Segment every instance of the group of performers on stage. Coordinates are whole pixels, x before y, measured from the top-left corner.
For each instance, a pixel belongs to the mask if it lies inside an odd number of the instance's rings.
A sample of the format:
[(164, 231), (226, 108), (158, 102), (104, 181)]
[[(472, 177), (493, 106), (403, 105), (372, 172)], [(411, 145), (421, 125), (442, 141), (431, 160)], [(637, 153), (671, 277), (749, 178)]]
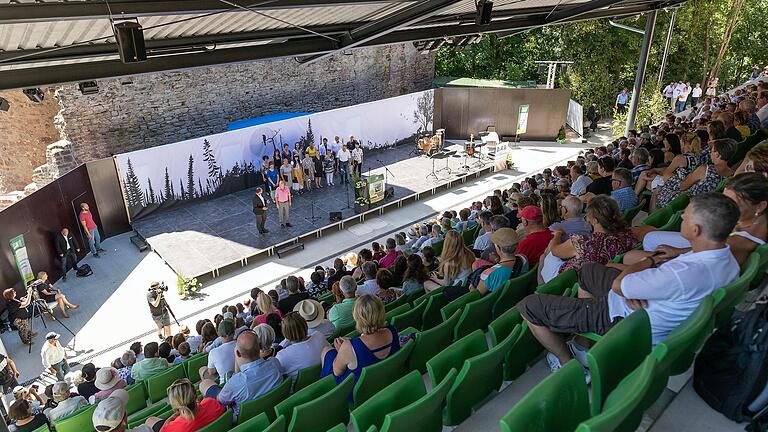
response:
[(347, 183), (352, 175), (361, 176), (364, 159), (364, 152), (360, 142), (352, 136), (344, 143), (339, 136), (335, 136), (333, 142), (329, 143), (327, 138), (323, 138), (320, 146), (311, 141), (304, 147), (298, 141), (292, 150), (288, 144), (283, 145), (282, 152), (275, 148), (272, 159), (265, 155), (262, 159), (261, 173), (264, 184), (264, 189), (274, 201), (274, 192), (281, 180), (295, 193), (300, 193), (323, 187), (323, 177), (327, 186), (335, 186), (335, 176), (338, 172), (342, 184)]

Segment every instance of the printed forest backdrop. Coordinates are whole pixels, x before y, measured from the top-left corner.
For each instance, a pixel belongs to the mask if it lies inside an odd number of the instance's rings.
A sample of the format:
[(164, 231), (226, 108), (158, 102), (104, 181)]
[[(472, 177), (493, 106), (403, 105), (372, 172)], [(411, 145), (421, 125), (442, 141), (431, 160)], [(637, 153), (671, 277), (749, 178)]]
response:
[(331, 143), (338, 134), (344, 143), (351, 134), (366, 150), (392, 146), (412, 139), (419, 132), (432, 129), (434, 102), (433, 89), (386, 99), (245, 128), (123, 154), (115, 156), (122, 177), (124, 197), (133, 220), (143, 217), (152, 212), (179, 204), (221, 196), (258, 185), (262, 182), (260, 172), (262, 156), (272, 157), (276, 149), (280, 151), (285, 143), (294, 148), (295, 143), (301, 143), (304, 148), (310, 141), (319, 144), (325, 137)]

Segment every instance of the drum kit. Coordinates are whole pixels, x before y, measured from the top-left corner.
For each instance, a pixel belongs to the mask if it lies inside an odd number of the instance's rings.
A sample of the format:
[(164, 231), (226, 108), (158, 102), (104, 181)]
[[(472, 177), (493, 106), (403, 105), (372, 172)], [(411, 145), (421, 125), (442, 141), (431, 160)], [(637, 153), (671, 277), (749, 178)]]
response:
[[(464, 157), (464, 162), (460, 169), (466, 172), (470, 171), (473, 167), (477, 168), (481, 168), (485, 166), (487, 156), (483, 154), (483, 148), (486, 147), (486, 143), (482, 141), (475, 141), (475, 136), (471, 133), (469, 141), (465, 141), (463, 155), (458, 151), (446, 152), (444, 145), (444, 139), (445, 129), (437, 129), (434, 135), (427, 133), (419, 134), (416, 138), (416, 144), (414, 150), (410, 153), (418, 155), (424, 155), (432, 159), (433, 165), (432, 172), (426, 177), (433, 177), (437, 178), (434, 165), (436, 159), (446, 159), (446, 167), (437, 171), (445, 170), (451, 175), (451, 170), (448, 164), (448, 158), (457, 158)], [(468, 163), (469, 158), (477, 159), (471, 167)]]
[(431, 157), (435, 154), (441, 152), (443, 149), (443, 135), (446, 129), (437, 129), (435, 135), (423, 134), (417, 136), (416, 147), (417, 152)]

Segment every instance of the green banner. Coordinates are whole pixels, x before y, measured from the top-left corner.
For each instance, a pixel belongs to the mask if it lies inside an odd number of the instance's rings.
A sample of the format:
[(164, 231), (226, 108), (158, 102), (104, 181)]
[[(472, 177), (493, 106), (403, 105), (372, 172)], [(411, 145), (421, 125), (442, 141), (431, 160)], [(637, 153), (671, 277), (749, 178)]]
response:
[(519, 105), (518, 117), (517, 128), (516, 134), (518, 135), (525, 134), (527, 130), (528, 114), (529, 110), (529, 104)]
[(19, 271), (25, 286), (30, 282), (35, 279), (34, 275), (29, 259), (23, 235), (21, 234), (9, 240), (9, 244)]
[(368, 185), (369, 203), (375, 203), (380, 201), (384, 199), (385, 190), (385, 186), (384, 175), (380, 174), (372, 175), (367, 178)]

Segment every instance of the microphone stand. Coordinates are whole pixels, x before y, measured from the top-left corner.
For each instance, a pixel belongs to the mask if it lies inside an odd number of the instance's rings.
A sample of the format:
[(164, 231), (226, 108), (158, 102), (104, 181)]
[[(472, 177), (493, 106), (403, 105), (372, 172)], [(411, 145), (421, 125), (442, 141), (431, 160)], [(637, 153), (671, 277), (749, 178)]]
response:
[(396, 178), (383, 162), (378, 159), (376, 159), (377, 162), (381, 164), (385, 171), (385, 187), (386, 187), (388, 183), (388, 179), (387, 174), (391, 175), (394, 178)]
[(347, 207), (345, 208), (350, 209), (349, 192), (349, 185), (350, 181), (349, 178), (347, 178), (345, 184), (345, 188)]

